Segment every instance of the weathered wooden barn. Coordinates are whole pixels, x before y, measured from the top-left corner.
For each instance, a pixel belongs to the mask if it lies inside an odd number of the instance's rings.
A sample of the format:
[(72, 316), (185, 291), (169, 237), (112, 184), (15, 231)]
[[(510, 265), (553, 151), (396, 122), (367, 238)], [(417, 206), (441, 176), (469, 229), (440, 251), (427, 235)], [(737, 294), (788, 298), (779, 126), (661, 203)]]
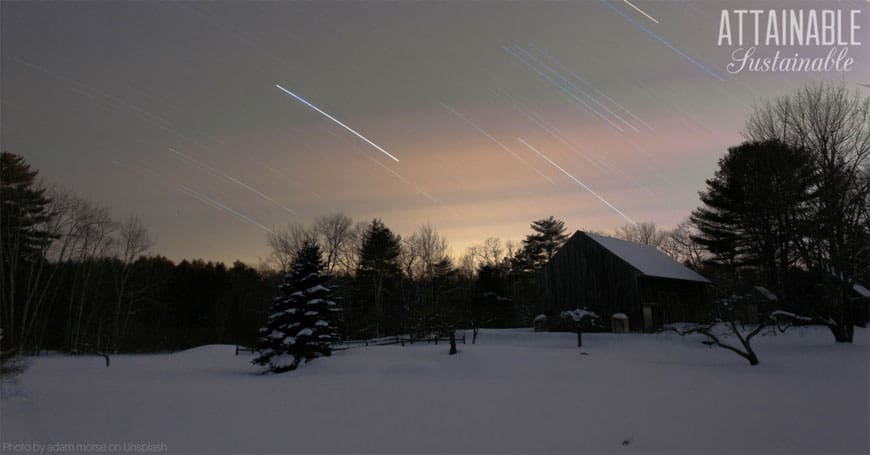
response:
[(612, 315), (622, 313), (628, 316), (630, 331), (652, 331), (666, 323), (696, 320), (706, 303), (710, 281), (653, 247), (595, 234), (577, 231), (552, 258), (541, 275), (544, 292), (543, 312), (553, 317), (563, 310), (586, 308), (603, 317), (605, 326), (610, 327)]

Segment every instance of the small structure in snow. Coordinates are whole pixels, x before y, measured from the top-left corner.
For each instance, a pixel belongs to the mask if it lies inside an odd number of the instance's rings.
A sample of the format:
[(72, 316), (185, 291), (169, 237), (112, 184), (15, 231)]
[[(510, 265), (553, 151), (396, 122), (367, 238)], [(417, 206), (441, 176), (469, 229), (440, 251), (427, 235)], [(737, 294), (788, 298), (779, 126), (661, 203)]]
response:
[(544, 331), (547, 329), (547, 323), (548, 317), (544, 314), (539, 314), (534, 318), (533, 323), (535, 332)]
[(630, 333), (630, 325), (628, 316), (624, 313), (614, 313), (611, 317), (611, 328), (612, 332), (617, 333)]

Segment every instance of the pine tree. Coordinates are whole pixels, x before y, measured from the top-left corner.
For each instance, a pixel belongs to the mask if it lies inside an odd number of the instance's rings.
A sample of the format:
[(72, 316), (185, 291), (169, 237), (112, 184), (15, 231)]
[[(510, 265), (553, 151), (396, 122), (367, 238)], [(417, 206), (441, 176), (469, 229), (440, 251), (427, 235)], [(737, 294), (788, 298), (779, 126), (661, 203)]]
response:
[(535, 221), (530, 225), (535, 233), (527, 237), (525, 243), (530, 244), (536, 244), (548, 262), (552, 257), (561, 247), (567, 239), (564, 222), (551, 216), (547, 218)]
[(695, 239), (713, 255), (713, 262), (722, 265), (736, 273), (743, 269), (760, 271), (762, 283), (781, 296), (788, 293), (787, 277), (789, 271), (798, 260), (802, 242), (808, 234), (807, 213), (812, 195), (813, 178), (810, 156), (806, 150), (792, 147), (776, 140), (763, 142), (746, 142), (736, 147), (729, 148), (728, 153), (719, 161), (719, 168), (713, 178), (707, 181), (707, 189), (700, 194), (703, 205), (693, 212), (692, 219), (700, 233)]
[(44, 255), (46, 249), (55, 237), (48, 231), (47, 226), (54, 216), (50, 208), (50, 200), (36, 178), (38, 173), (21, 156), (3, 151), (0, 155), (0, 301), (0, 324), (6, 331), (0, 350), (16, 349), (21, 350), (27, 341), (27, 326), (36, 312), (32, 303), (39, 287), (44, 285), (43, 272), (46, 262)]
[(357, 331), (364, 336), (373, 335), (377, 337), (399, 333), (405, 317), (399, 297), (399, 285), (401, 278), (401, 267), (399, 263), (399, 257), (401, 250), (401, 238), (396, 235), (379, 220), (375, 219), (366, 230), (360, 252), (360, 257), (356, 275), (355, 309), (354, 313)]
[(23, 157), (4, 151), (0, 156), (0, 217), (0, 243), (5, 261), (11, 260), (12, 255), (22, 258), (29, 258), (52, 240), (52, 236), (44, 230), (44, 224), (52, 218), (48, 207), (50, 200), (45, 196), (46, 190), (39, 187), (37, 180), (37, 171), (33, 170)]
[(295, 369), (303, 359), (307, 362), (316, 357), (331, 355), (331, 345), (337, 341), (336, 314), (339, 310), (338, 305), (330, 299), (334, 290), (327, 285), (331, 277), (325, 273), (320, 250), (316, 243), (307, 240), (296, 255), (289, 271), (285, 276), (283, 283), (278, 286), (279, 295), (273, 299), (272, 312), (265, 326), (260, 329), (260, 343), (258, 349), (260, 355), (252, 363), (268, 366), (271, 371), (278, 373)]

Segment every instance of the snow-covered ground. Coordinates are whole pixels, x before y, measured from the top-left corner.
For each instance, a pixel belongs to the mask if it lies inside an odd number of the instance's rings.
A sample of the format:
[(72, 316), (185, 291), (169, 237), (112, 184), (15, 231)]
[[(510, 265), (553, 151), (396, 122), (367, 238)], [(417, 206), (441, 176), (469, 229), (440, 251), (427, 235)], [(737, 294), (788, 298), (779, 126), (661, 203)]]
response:
[(173, 354), (116, 356), (107, 369), (102, 358), (54, 356), (36, 358), (14, 384), (3, 384), (0, 436), (6, 454), (26, 443), (151, 444), (137, 449), (167, 449), (172, 453), (333, 452), (418, 453), (616, 453), (868, 453), (870, 449), (870, 330), (857, 329), (854, 345), (836, 345), (826, 328), (794, 329), (785, 335), (760, 337), (756, 343), (762, 364), (753, 368), (735, 354), (701, 345), (698, 338), (658, 335), (584, 334), (583, 356), (574, 335), (511, 330), (482, 331), (476, 345), (460, 345), (459, 355), (447, 356), (448, 345), (356, 347), (282, 375), (258, 375), (250, 354), (234, 356), (233, 346), (207, 346)]

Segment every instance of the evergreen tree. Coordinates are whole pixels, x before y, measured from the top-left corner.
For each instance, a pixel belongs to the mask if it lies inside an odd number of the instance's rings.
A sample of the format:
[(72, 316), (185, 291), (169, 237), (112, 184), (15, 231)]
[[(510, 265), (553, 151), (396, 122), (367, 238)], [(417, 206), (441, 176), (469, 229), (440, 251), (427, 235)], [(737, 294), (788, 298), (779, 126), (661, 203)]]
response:
[(366, 230), (360, 251), (356, 277), (356, 290), (353, 322), (358, 333), (364, 336), (381, 336), (399, 333), (404, 319), (402, 312), (399, 288), (401, 277), (401, 267), (399, 261), (401, 250), (401, 238), (396, 235), (379, 220), (375, 218)]
[(474, 293), (470, 317), (479, 325), (485, 327), (508, 327), (513, 325), (514, 319), (513, 300), (508, 296), (511, 285), (508, 270), (499, 264), (482, 264), (477, 270), (477, 278), (474, 284)]
[(262, 365), (267, 365), (271, 371), (278, 373), (295, 369), (303, 359), (307, 362), (316, 357), (331, 355), (331, 344), (337, 341), (335, 318), (338, 307), (330, 298), (333, 292), (326, 284), (330, 278), (325, 272), (319, 247), (313, 241), (306, 241), (296, 255), (290, 269), (279, 288), (279, 295), (273, 299), (272, 313), (269, 317), (266, 325), (260, 331), (259, 356), (252, 362)]
[(552, 215), (548, 218), (535, 221), (530, 225), (533, 231), (523, 242), (523, 259), (534, 269), (538, 270), (551, 259), (568, 238), (565, 232), (565, 226), (563, 221), (555, 219)]
[(52, 218), (48, 206), (50, 201), (45, 194), (46, 190), (38, 186), (36, 178), (38, 173), (27, 164), (23, 157), (4, 151), (0, 156), (0, 226), (0, 240), (4, 261), (12, 260), (12, 255), (19, 257), (30, 257), (51, 241), (52, 237), (44, 228), (45, 223)]
[(514, 306), (514, 317), (513, 324), (527, 324), (539, 305), (540, 292), (537, 275), (567, 240), (564, 222), (551, 216), (547, 218), (534, 221), (531, 226), (533, 232), (524, 239), (522, 248), (518, 250), (511, 260), (510, 281), (511, 295)]
[(31, 324), (35, 312), (33, 303), (40, 287), (44, 286), (45, 251), (55, 237), (48, 231), (47, 226), (54, 216), (48, 206), (51, 202), (37, 182), (37, 170), (32, 170), (23, 157), (3, 151), (0, 155), (0, 299), (3, 303), (0, 307), (0, 324), (6, 331), (0, 350), (23, 349), (27, 336), (26, 326)]
[(741, 269), (758, 273), (763, 283), (782, 296), (792, 287), (786, 285), (788, 272), (800, 257), (801, 243), (808, 231), (807, 220), (808, 203), (812, 197), (813, 173), (810, 156), (805, 150), (794, 148), (776, 140), (763, 142), (747, 142), (737, 147), (732, 147), (719, 163), (719, 168), (713, 179), (707, 180), (707, 190), (701, 193), (702, 206), (694, 211), (692, 218), (701, 234), (695, 239), (714, 255), (714, 261), (731, 269), (735, 276)]

